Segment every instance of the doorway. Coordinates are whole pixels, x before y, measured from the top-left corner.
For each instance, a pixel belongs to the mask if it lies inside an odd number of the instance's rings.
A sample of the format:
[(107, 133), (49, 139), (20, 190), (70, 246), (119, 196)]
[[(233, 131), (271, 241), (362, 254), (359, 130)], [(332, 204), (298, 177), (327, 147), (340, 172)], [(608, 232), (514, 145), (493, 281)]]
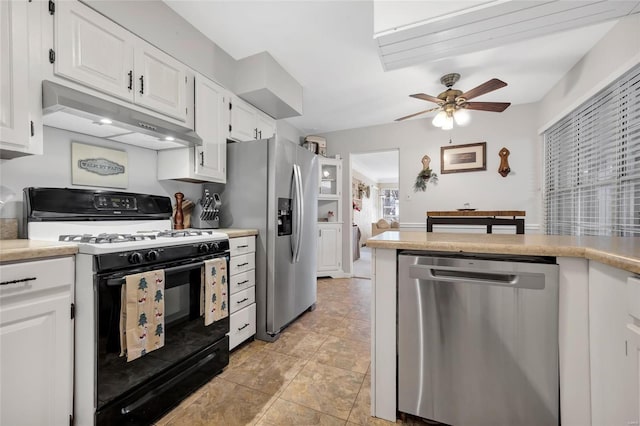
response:
[(399, 222), (399, 149), (377, 151), (350, 154), (351, 201), (352, 205), (351, 214), (352, 231), (351, 244), (351, 269), (353, 277), (371, 279), (371, 249), (366, 246), (366, 241), (379, 231), (372, 225), (383, 219), (389, 224)]

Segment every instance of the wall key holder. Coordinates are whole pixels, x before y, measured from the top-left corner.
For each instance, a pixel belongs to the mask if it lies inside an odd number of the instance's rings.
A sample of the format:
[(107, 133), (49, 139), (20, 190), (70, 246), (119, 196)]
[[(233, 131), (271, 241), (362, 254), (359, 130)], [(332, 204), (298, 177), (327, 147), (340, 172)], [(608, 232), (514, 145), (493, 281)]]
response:
[(510, 167), (508, 162), (508, 158), (510, 154), (510, 151), (505, 147), (504, 147), (499, 151), (499, 155), (501, 159), (500, 164), (498, 169), (498, 173), (502, 176), (505, 177), (511, 172)]

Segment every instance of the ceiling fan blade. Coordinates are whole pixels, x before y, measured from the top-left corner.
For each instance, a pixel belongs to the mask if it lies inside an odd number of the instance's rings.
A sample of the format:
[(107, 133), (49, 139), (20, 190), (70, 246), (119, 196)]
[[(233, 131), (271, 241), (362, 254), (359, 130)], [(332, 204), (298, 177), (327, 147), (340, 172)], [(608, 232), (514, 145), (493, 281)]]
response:
[(472, 110), (477, 110), (495, 112), (502, 112), (511, 105), (511, 103), (505, 102), (468, 102), (464, 104), (464, 108)]
[(433, 96), (422, 93), (418, 93), (420, 94), (413, 94), (408, 96), (419, 99), (436, 103), (440, 103), (444, 102), (443, 100)]
[(466, 92), (459, 96), (460, 97), (469, 100), (482, 95), (506, 86), (508, 84), (500, 80), (494, 78)]
[(438, 107), (434, 108), (433, 108), (425, 110), (406, 116), (393, 120), (395, 121), (400, 121), (414, 117), (418, 115), (441, 109)]

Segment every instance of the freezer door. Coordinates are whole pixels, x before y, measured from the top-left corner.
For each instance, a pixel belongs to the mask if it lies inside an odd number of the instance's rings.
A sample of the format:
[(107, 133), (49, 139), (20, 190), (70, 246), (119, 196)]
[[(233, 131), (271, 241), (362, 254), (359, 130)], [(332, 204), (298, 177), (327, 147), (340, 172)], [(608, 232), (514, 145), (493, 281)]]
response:
[(278, 199), (290, 199), (292, 207), (296, 203), (295, 192), (294, 166), (296, 157), (296, 145), (289, 141), (273, 138), (268, 140), (269, 148), (269, 166), (268, 213), (269, 217), (268, 224), (267, 292), (266, 331), (269, 335), (276, 334), (296, 316), (295, 301), (295, 270), (293, 262), (293, 251), (296, 238), (296, 209), (292, 208), (293, 232), (289, 235), (278, 235)]

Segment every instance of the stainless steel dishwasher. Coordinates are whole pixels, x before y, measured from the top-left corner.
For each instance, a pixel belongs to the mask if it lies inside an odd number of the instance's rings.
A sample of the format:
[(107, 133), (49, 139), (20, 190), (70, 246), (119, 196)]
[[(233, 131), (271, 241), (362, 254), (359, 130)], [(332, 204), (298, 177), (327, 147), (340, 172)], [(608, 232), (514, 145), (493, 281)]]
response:
[(558, 266), (552, 257), (459, 254), (435, 252), (403, 252), (399, 254), (398, 273), (398, 406), (399, 411), (455, 426), (516, 425), (546, 426), (559, 424), (558, 333)]

